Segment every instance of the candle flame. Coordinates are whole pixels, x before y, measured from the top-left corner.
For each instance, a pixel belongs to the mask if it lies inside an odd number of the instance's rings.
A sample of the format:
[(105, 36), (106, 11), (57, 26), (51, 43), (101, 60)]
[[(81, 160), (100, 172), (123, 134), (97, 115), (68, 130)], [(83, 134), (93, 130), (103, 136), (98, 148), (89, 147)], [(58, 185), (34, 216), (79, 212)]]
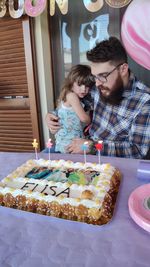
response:
[(88, 141), (86, 141), (85, 140), (84, 145), (88, 145)]

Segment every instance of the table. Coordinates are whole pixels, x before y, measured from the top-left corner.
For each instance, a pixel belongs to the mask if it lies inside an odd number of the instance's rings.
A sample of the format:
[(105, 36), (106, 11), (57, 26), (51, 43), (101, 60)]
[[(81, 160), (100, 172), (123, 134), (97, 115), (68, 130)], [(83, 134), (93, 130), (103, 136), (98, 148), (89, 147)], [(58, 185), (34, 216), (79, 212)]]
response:
[[(0, 267), (113, 267), (150, 267), (150, 234), (138, 226), (131, 218), (128, 211), (128, 199), (130, 194), (134, 189), (142, 184), (136, 177), (137, 167), (140, 160), (118, 158), (102, 157), (102, 162), (109, 162), (120, 169), (123, 175), (119, 193), (113, 218), (107, 225), (99, 226), (90, 225), (83, 223), (65, 220), (57, 218), (45, 216), (3, 207), (0, 207)], [(36, 157), (31, 153), (12, 153), (0, 152), (0, 180), (11, 172), (18, 166), (27, 160)], [(75, 161), (83, 161), (83, 155), (64, 155), (63, 158)], [(96, 162), (97, 156), (87, 156), (87, 161)], [(52, 159), (61, 158), (62, 154), (51, 154)], [(48, 159), (48, 154), (41, 154), (40, 157)]]

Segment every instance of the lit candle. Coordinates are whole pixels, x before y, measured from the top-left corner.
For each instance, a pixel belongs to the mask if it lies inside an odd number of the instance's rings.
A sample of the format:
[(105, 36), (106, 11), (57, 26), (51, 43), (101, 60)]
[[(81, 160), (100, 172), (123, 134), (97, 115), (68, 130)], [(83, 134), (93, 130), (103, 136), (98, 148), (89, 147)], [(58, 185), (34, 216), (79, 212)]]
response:
[(98, 152), (98, 161), (100, 165), (101, 163), (101, 151), (103, 148), (103, 142), (102, 140), (98, 141), (97, 145), (96, 143), (95, 146)]
[(89, 146), (88, 147), (88, 142), (86, 140), (86, 143), (85, 141), (83, 145), (82, 143), (81, 150), (85, 151), (84, 152), (84, 161), (86, 165), (86, 151), (88, 150)]
[(46, 144), (46, 145), (49, 150), (49, 162), (50, 160), (50, 150), (53, 144), (51, 141), (51, 139), (49, 139), (47, 143)]
[(32, 144), (34, 149), (35, 149), (35, 154), (36, 160), (38, 160), (38, 156), (37, 152), (38, 144), (36, 141), (36, 139), (34, 139)]

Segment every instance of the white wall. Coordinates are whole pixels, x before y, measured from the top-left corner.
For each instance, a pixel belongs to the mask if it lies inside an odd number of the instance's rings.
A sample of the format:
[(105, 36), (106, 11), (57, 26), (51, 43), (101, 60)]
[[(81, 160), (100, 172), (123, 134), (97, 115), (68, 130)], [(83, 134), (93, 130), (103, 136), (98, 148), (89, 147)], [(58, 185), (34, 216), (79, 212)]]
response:
[(47, 7), (44, 12), (39, 16), (35, 18), (35, 26), (34, 30), (35, 34), (36, 50), (36, 54), (38, 77), (39, 91), (40, 97), (41, 111), (43, 130), (44, 138), (44, 142), (48, 141), (49, 136), (49, 132), (45, 122), (45, 115), (47, 114), (48, 110), (53, 110), (54, 108), (53, 94), (52, 73), (51, 59), (50, 50), (50, 44), (48, 27), (47, 14)]

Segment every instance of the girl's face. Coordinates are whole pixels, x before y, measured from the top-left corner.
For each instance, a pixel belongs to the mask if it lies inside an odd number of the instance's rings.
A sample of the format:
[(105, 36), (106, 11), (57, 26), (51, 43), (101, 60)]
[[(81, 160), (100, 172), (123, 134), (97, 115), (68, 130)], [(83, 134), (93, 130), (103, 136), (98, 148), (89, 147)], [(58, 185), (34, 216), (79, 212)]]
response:
[(88, 86), (81, 84), (83, 85), (78, 85), (77, 81), (76, 83), (75, 81), (73, 84), (72, 90), (79, 98), (83, 98), (87, 95), (89, 91), (89, 87), (86, 87)]

